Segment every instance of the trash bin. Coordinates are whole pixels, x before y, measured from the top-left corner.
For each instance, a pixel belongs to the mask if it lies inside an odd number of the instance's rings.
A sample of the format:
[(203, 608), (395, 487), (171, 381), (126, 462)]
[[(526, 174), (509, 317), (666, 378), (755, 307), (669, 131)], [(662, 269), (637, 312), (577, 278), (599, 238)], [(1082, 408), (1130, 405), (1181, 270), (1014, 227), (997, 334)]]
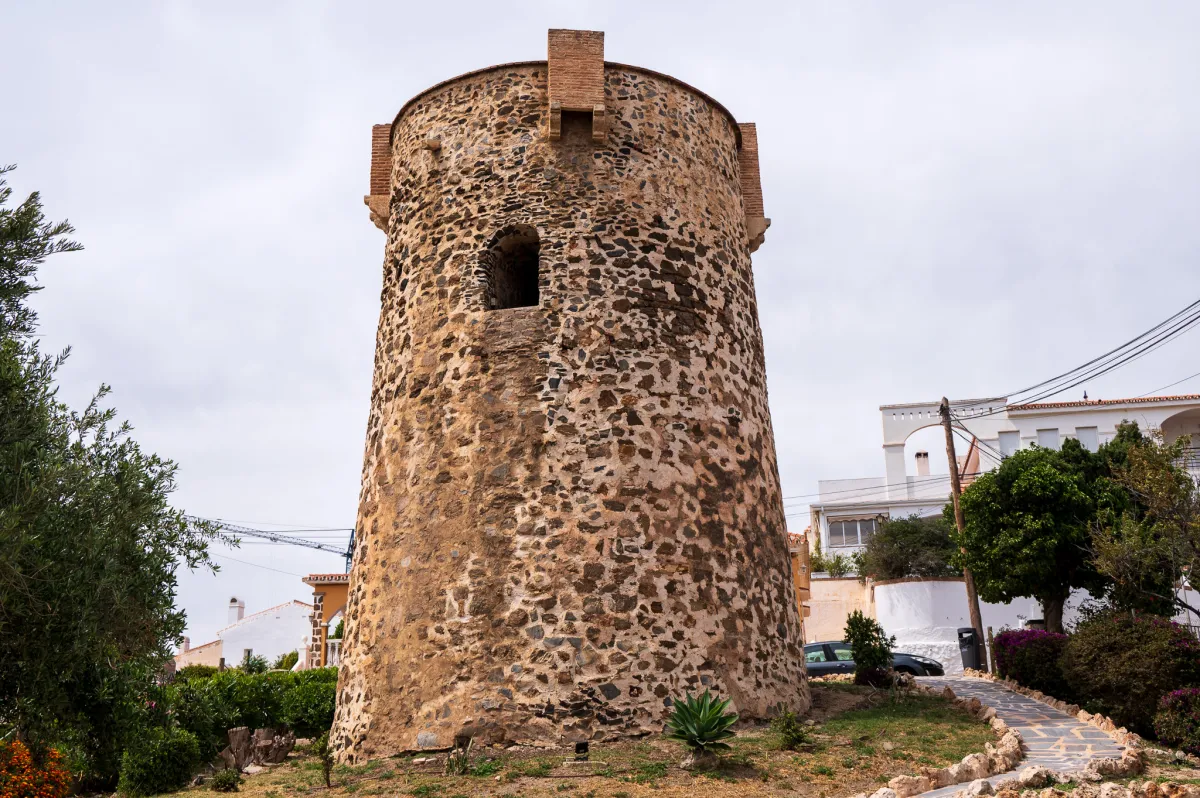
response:
[(979, 669), (980, 665), (978, 657), (978, 646), (976, 638), (976, 629), (969, 627), (957, 629), (961, 660), (964, 668)]

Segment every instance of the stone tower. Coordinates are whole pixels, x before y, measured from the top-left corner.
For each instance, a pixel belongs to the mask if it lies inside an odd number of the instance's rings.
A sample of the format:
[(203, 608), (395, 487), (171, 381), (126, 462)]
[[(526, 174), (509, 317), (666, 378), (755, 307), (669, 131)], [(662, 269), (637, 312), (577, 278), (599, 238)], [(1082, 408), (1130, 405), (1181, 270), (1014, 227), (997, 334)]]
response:
[(373, 391), (333, 739), (344, 762), (450, 744), (468, 735), (480, 742), (597, 740), (659, 730), (672, 698), (711, 687), (749, 718), (809, 705), (750, 259), (765, 234), (754, 124), (739, 124), (721, 104), (677, 79), (643, 68), (604, 62), (600, 32), (551, 30), (547, 61), (511, 63), (472, 72), (434, 86), (403, 105), (393, 123), (374, 127), (369, 205), (372, 219), (387, 235)]

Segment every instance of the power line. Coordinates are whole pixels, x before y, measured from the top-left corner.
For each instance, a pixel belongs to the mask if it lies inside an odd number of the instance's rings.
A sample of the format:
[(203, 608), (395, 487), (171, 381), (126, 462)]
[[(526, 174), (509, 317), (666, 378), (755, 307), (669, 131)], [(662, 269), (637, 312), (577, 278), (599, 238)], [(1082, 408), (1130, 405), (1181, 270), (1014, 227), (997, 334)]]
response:
[(303, 578), (304, 575), (273, 568), (255, 563), (236, 558), (223, 554), (213, 554), (212, 556), (222, 559), (231, 560), (249, 566), (271, 571), (282, 574)]
[(230, 524), (239, 524), (259, 526), (288, 527), (284, 529), (271, 530), (277, 532), (327, 532), (352, 531), (352, 527), (321, 527), (314, 525), (307, 525), (295, 523), (247, 521), (218, 517), (214, 516), (212, 520)]
[(1101, 366), (1097, 366), (1081, 375), (1079, 379), (1054, 390), (1046, 392), (1034, 398), (1022, 400), (1022, 404), (1037, 402), (1093, 380), (1135, 361), (1154, 351), (1195, 326), (1200, 320), (1200, 313), (1197, 314), (1166, 333), (1159, 338), (1148, 342), (1139, 349), (1134, 351), (1126, 357)]
[(1175, 386), (1188, 381), (1196, 377), (1200, 376), (1200, 372), (1198, 372), (1182, 379), (1140, 395), (1135, 398), (1143, 398)]
[(917, 485), (946, 480), (950, 478), (948, 474), (944, 475), (937, 475), (926, 478), (915, 479), (901, 483), (894, 483), (845, 489), (836, 491), (819, 492), (811, 494), (802, 494), (783, 497), (785, 503), (792, 500), (816, 497), (822, 497), (848, 493), (854, 493), (866, 491), (875, 491), (895, 487), (902, 487), (908, 485)]
[[(1038, 384), (1009, 394), (1007, 405), (966, 416), (956, 414), (955, 418), (962, 420), (976, 419), (1005, 412), (1015, 406), (1035, 403), (1100, 377), (1140, 358), (1162, 346), (1191, 329), (1200, 322), (1200, 299), (1147, 331), (1116, 348), (1076, 368)], [(1035, 390), (1044, 386), (1042, 391)]]
[(1005, 396), (1014, 396), (1030, 392), (1056, 382), (1063, 378), (1067, 378), (1079, 371), (1092, 365), (1135, 344), (1144, 338), (1157, 332), (1180, 317), (1200, 307), (1200, 300), (1197, 300), (1154, 327), (1113, 349), (1067, 372), (1020, 390), (1010, 392)]
[(218, 536), (238, 538), (245, 536), (261, 540), (275, 541), (338, 554), (345, 558), (348, 573), (355, 544), (355, 537), (352, 533), (344, 548), (334, 546), (330, 543), (282, 535), (276, 532), (235, 525), (227, 522), (186, 515), (185, 519), (194, 524), (206, 524), (214, 528)]
[(972, 434), (971, 433), (970, 437), (958, 428), (952, 427), (952, 431), (970, 446), (972, 443), (977, 444), (977, 451), (990, 458), (998, 465), (1001, 461), (1001, 457), (997, 451), (992, 447)]

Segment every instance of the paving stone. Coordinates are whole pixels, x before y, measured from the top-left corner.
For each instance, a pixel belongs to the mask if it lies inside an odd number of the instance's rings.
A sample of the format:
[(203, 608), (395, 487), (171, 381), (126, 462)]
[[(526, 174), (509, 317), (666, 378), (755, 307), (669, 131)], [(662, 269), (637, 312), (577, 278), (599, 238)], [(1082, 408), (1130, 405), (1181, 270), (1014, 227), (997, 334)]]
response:
[[(920, 678), (919, 683), (939, 690), (949, 685), (956, 696), (966, 699), (976, 698), (984, 705), (994, 708), (998, 717), (1022, 735), (1026, 756), (1017, 766), (1018, 771), (1037, 765), (1059, 772), (1082, 770), (1093, 760), (1103, 758), (1119, 759), (1125, 749), (1107, 734), (1047, 705), (1009, 690), (1005, 687), (987, 680), (965, 677)], [(921, 798), (945, 798), (965, 788), (959, 784), (923, 793)], [(1011, 777), (1011, 772), (990, 777), (991, 784)]]

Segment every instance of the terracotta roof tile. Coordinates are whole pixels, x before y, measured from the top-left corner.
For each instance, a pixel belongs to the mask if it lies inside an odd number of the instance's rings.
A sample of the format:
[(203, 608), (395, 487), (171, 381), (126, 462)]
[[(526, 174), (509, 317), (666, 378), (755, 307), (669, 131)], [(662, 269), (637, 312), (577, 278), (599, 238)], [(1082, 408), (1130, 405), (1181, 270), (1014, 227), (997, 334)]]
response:
[(310, 574), (304, 577), (302, 581), (309, 584), (318, 583), (326, 584), (348, 582), (349, 578), (349, 573), (324, 573), (320, 574)]
[(1189, 394), (1187, 395), (1140, 397), (1116, 399), (1081, 400), (1068, 402), (1055, 402), (1009, 405), (1007, 411), (1022, 411), (1080, 407), (1105, 406), (1127, 404), (1145, 404), (1169, 401), (1200, 401), (1200, 394)]

